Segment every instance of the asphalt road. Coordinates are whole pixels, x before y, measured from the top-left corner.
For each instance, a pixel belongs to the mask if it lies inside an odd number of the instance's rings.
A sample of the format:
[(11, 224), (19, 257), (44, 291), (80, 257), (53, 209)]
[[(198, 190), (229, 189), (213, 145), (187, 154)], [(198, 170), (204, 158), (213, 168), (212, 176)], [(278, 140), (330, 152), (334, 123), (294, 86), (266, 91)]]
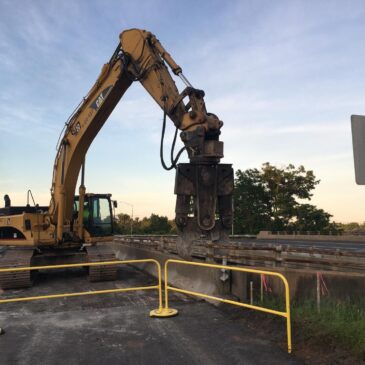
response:
[[(293, 355), (288, 355), (284, 349), (279, 347), (278, 342), (285, 343), (285, 339), (274, 338), (270, 339), (260, 337), (255, 330), (233, 320), (223, 311), (206, 302), (193, 300), (180, 295), (171, 297), (170, 306), (178, 309), (180, 313), (177, 317), (166, 319), (149, 318), (149, 310), (157, 308), (157, 294), (153, 291), (145, 291), (58, 299), (29, 302), (2, 304), (0, 308), (0, 326), (7, 332), (0, 336), (0, 365), (27, 364), (137, 364), (224, 364), (267, 365), (304, 364)], [(0, 297), (28, 296), (77, 291), (99, 290), (108, 288), (144, 285), (153, 285), (154, 279), (139, 271), (130, 267), (123, 267), (119, 272), (119, 281), (104, 283), (89, 283), (83, 270), (55, 271), (40, 273), (33, 288), (6, 292)]]
[(299, 248), (307, 249), (314, 248), (330, 250), (338, 250), (352, 252), (360, 252), (365, 253), (365, 243), (360, 242), (355, 242), (347, 241), (349, 242), (328, 241), (323, 241), (307, 240), (309, 241), (289, 239), (288, 240), (282, 239), (261, 239), (239, 238), (235, 238), (231, 240), (235, 242), (240, 242), (250, 244), (254, 243), (258, 246), (266, 246), (269, 244), (276, 246), (280, 245), (285, 246)]

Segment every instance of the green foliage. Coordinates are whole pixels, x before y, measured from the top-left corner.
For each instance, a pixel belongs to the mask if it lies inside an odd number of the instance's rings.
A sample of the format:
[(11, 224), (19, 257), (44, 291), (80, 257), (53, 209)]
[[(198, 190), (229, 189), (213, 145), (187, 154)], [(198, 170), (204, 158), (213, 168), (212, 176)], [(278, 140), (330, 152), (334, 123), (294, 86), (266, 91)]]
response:
[(303, 303), (293, 303), (293, 320), (303, 326), (306, 331), (314, 336), (320, 335), (321, 337), (330, 339), (348, 349), (354, 354), (361, 357), (365, 357), (365, 314), (364, 303), (360, 301), (349, 301), (335, 302), (329, 299), (322, 300), (320, 313), (317, 312), (316, 302), (312, 301), (307, 301)]
[(236, 173), (234, 199), (234, 225), (236, 233), (256, 233), (262, 230), (266, 230), (270, 225), (270, 199), (267, 193), (265, 185), (260, 173), (257, 169), (251, 169), (245, 171), (237, 170)]
[[(117, 234), (127, 234), (131, 232), (131, 226), (132, 222), (131, 217), (127, 214), (121, 213), (117, 215), (116, 215), (114, 223), (114, 229)], [(134, 226), (134, 221), (133, 224)]]
[[(339, 345), (347, 350), (352, 354), (360, 358), (365, 358), (365, 308), (363, 298), (350, 299), (344, 300), (338, 300), (323, 297), (321, 300), (320, 313), (318, 313), (317, 304), (315, 300), (296, 300), (291, 303), (291, 314), (294, 331), (297, 327), (301, 333), (305, 333), (307, 338), (314, 338), (320, 343), (331, 343), (334, 345)], [(285, 304), (282, 298), (278, 298), (274, 296), (265, 296), (262, 304), (257, 297), (254, 303), (274, 310), (285, 311)]]
[(145, 233), (150, 234), (159, 234), (168, 233), (170, 232), (172, 227), (170, 225), (167, 217), (160, 216), (152, 213), (149, 219), (149, 223), (145, 229)]
[(355, 222), (351, 222), (349, 223), (340, 223), (338, 224), (340, 228), (343, 232), (349, 233), (360, 234), (364, 234), (365, 232), (365, 222), (361, 223), (362, 224)]
[(131, 234), (132, 231), (134, 235), (135, 234), (176, 234), (176, 226), (174, 222), (170, 220), (166, 217), (155, 214), (151, 214), (149, 218), (145, 217), (141, 220), (138, 218), (131, 219), (130, 215), (121, 213), (117, 215), (115, 223), (115, 230), (117, 234)]
[(299, 204), (298, 199), (310, 200), (312, 196), (312, 191), (319, 182), (311, 170), (307, 170), (302, 166), (296, 167), (291, 164), (283, 168), (276, 167), (267, 162), (262, 165), (261, 169), (249, 169), (245, 171), (238, 170), (236, 174), (234, 200), (235, 233), (242, 233), (257, 234), (260, 230), (281, 231), (310, 231), (337, 230), (336, 224), (330, 223), (330, 214), (309, 204)]
[(323, 231), (337, 231), (338, 229), (336, 224), (330, 222), (331, 215), (323, 210), (322, 209), (318, 209), (314, 206), (309, 204), (298, 204), (295, 208), (295, 216), (296, 220), (288, 225), (288, 230), (293, 231), (316, 231), (314, 232)]

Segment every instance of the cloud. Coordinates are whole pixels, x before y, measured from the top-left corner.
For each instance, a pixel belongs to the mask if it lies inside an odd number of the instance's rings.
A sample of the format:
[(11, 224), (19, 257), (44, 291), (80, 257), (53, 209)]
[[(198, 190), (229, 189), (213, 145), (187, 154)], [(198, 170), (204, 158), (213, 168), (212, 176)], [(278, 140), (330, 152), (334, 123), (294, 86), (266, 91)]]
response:
[[(138, 3), (111, 1), (106, 4), (95, 1), (82, 2), (68, 1), (18, 1), (16, 6), (10, 0), (2, 0), (0, 18), (0, 78), (2, 85), (0, 100), (0, 149), (10, 145), (14, 150), (11, 160), (1, 159), (2, 170), (10, 171), (19, 177), (12, 166), (25, 166), (24, 155), (34, 159), (33, 153), (53, 161), (53, 148), (64, 123), (74, 108), (94, 83), (103, 63), (107, 61), (117, 45), (119, 33), (123, 28), (142, 26), (153, 31), (184, 70), (185, 74), (194, 86), (205, 90), (208, 110), (217, 114), (225, 123), (222, 133), (226, 151), (225, 162), (233, 162), (240, 168), (257, 167), (264, 161), (305, 163), (307, 168), (315, 167), (324, 184), (329, 181), (341, 181), (334, 167), (336, 163), (349, 175), (352, 167), (349, 115), (364, 112), (364, 93), (363, 88), (365, 52), (360, 45), (364, 37), (365, 27), (363, 21), (365, 6), (361, 1), (346, 3), (340, 1), (309, 3), (305, 1), (264, 2), (236, 1), (225, 3), (217, 1), (174, 3), (144, 1)], [(133, 86), (127, 91), (88, 153), (90, 174), (99, 188), (111, 184), (115, 194), (124, 195), (124, 176), (147, 180), (162, 186), (165, 176), (157, 169), (162, 117), (161, 110), (141, 86)], [(137, 197), (141, 186), (131, 179), (131, 186), (127, 193)], [(174, 128), (169, 121), (166, 139), (166, 153)], [(161, 195), (161, 204), (169, 209), (171, 197)], [(358, 190), (350, 188), (348, 193), (357, 196)], [(36, 187), (46, 186), (41, 178)], [(329, 197), (322, 189), (317, 193)], [(42, 174), (47, 175), (42, 161)], [(339, 205), (333, 212), (342, 212)]]

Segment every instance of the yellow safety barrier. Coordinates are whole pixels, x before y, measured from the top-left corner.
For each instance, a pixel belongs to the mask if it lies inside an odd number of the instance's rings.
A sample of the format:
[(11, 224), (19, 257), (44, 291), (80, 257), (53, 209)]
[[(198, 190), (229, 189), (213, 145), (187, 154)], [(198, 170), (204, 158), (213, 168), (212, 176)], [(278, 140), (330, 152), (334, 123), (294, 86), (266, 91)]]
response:
[(129, 288), (109, 289), (96, 291), (92, 291), (47, 295), (28, 297), (0, 299), (0, 304), (14, 302), (28, 301), (59, 298), (89, 295), (93, 295), (124, 292), (131, 291), (157, 289), (159, 298), (159, 309), (151, 311), (150, 315), (153, 317), (152, 311), (154, 313), (163, 311), (162, 302), (162, 291), (161, 268), (160, 264), (157, 260), (151, 259), (139, 259), (137, 260), (114, 261), (82, 263), (74, 264), (69, 264), (45, 266), (19, 267), (15, 268), (8, 268), (0, 269), (0, 273), (5, 272), (27, 271), (49, 269), (69, 268), (82, 267), (116, 265), (124, 264), (147, 263), (154, 263), (157, 269), (158, 285), (135, 287)]
[[(191, 295), (193, 295), (234, 305), (277, 315), (286, 318), (287, 330), (287, 339), (288, 353), (291, 353), (292, 349), (291, 330), (290, 303), (289, 286), (285, 277), (280, 273), (246, 268), (212, 264), (193, 262), (169, 259), (165, 263), (164, 269), (165, 277), (165, 307), (159, 312), (165, 314), (162, 316), (170, 316), (175, 315), (178, 313), (176, 309), (169, 308), (168, 303), (168, 292), (169, 290)], [(285, 306), (286, 310), (284, 312), (239, 302), (205, 294), (201, 293), (177, 288), (168, 285), (168, 264), (178, 264), (196, 266), (245, 272), (257, 274), (262, 274), (277, 277), (283, 281), (285, 289)]]

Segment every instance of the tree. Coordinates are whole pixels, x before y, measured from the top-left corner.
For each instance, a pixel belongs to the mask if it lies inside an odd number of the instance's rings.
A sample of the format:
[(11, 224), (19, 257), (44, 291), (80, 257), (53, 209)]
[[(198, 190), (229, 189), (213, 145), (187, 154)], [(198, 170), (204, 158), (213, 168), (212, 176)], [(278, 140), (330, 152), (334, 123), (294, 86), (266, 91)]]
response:
[(133, 234), (171, 234), (176, 232), (176, 227), (173, 221), (169, 221), (167, 217), (156, 215), (158, 214), (151, 214), (150, 218), (144, 217), (141, 221), (138, 217), (133, 219), (133, 222), (129, 215), (121, 213), (117, 215), (115, 225), (115, 232), (119, 234), (130, 234), (132, 225), (133, 225)]
[(365, 232), (365, 222), (361, 223), (355, 222), (352, 222), (348, 223), (339, 223), (338, 225), (343, 232), (348, 233), (355, 234), (359, 234), (363, 235)]
[(266, 191), (270, 202), (269, 206), (270, 210), (271, 226), (270, 228), (277, 231), (284, 230), (288, 225), (291, 219), (295, 214), (295, 210), (298, 205), (297, 199), (308, 199), (310, 200), (313, 194), (311, 192), (319, 182), (315, 177), (313, 171), (306, 171), (304, 167), (300, 166), (297, 168), (291, 164), (284, 168), (278, 168), (267, 163), (262, 165), (261, 174), (263, 182), (266, 187)]
[(170, 232), (172, 227), (170, 225), (168, 221), (168, 218), (164, 216), (160, 216), (152, 213), (149, 219), (150, 223), (145, 232), (145, 233), (152, 234), (161, 234), (168, 233)]
[(267, 228), (270, 224), (270, 200), (260, 173), (257, 169), (243, 171), (237, 169), (235, 182), (234, 201), (234, 225), (236, 233), (256, 233)]
[[(115, 232), (119, 234), (130, 234), (131, 230), (131, 226), (132, 222), (131, 217), (127, 214), (121, 213), (117, 215), (115, 221)], [(133, 224), (134, 226), (134, 221)]]
[(291, 164), (283, 168), (276, 167), (267, 162), (263, 164), (260, 170), (256, 169), (249, 169), (245, 171), (238, 170), (236, 173), (234, 198), (234, 217), (235, 231), (238, 233), (248, 233), (255, 234), (262, 230), (282, 231), (287, 230), (322, 230), (335, 227), (330, 225), (330, 214), (309, 204), (300, 204), (298, 200), (303, 199), (310, 200), (313, 194), (312, 191), (319, 182), (311, 170), (307, 170), (302, 166), (296, 167)]
[(308, 204), (299, 204), (295, 210), (295, 216), (296, 220), (289, 225), (288, 228), (289, 230), (300, 231), (329, 231), (336, 230), (336, 226), (330, 222), (331, 214), (328, 213), (321, 209), (317, 209), (315, 206)]

